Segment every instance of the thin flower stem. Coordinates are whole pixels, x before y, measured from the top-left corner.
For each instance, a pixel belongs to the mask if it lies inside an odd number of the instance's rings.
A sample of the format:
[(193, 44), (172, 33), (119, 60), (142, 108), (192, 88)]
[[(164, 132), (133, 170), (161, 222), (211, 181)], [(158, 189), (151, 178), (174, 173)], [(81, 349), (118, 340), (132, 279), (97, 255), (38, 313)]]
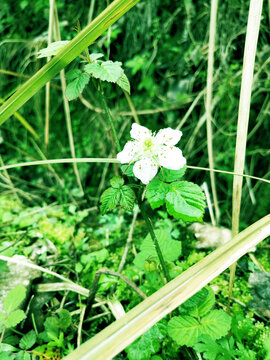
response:
[(144, 205), (143, 203), (139, 203), (139, 206), (143, 217), (147, 226), (155, 248), (160, 262), (162, 268), (167, 281), (168, 283), (171, 279), (166, 266), (162, 253), (159, 246), (158, 240), (156, 236), (154, 231), (152, 222), (150, 218), (148, 216), (145, 210)]
[(103, 105), (109, 122), (113, 135), (117, 149), (118, 152), (122, 151), (121, 150), (121, 148), (116, 131), (111, 114), (108, 107), (103, 91), (101, 83), (100, 84), (100, 94), (102, 102)]

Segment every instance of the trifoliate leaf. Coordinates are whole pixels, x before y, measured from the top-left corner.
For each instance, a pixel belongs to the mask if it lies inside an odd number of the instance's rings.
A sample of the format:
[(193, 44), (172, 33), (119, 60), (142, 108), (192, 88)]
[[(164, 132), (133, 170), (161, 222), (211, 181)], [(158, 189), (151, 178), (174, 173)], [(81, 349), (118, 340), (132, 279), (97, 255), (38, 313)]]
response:
[(135, 197), (135, 193), (134, 192), (129, 186), (125, 185), (120, 188), (120, 206), (126, 210), (128, 211), (132, 211), (134, 206)]
[(4, 309), (8, 314), (19, 306), (24, 299), (26, 295), (26, 288), (24, 287), (25, 286), (19, 285), (9, 292), (4, 301), (3, 306)]
[(21, 349), (26, 350), (30, 349), (35, 343), (36, 341), (36, 335), (34, 331), (35, 330), (31, 330), (21, 338), (19, 345)]
[(91, 63), (86, 65), (85, 67), (85, 71), (92, 76), (103, 81), (106, 81), (115, 83), (122, 75), (123, 74), (122, 63), (120, 62), (105, 61), (100, 64), (96, 63)]
[(169, 188), (168, 184), (167, 184), (163, 182), (158, 179), (153, 179), (149, 184), (146, 189), (146, 193), (145, 195), (152, 209), (155, 209), (161, 206), (165, 203), (165, 198)]
[(102, 53), (94, 53), (90, 54), (90, 60), (94, 62), (95, 61), (100, 58), (104, 56)]
[(116, 177), (113, 177), (110, 181), (111, 186), (114, 188), (118, 189), (122, 186), (124, 185), (124, 180), (123, 178), (119, 176), (114, 176)]
[(88, 83), (90, 79), (89, 75), (85, 73), (81, 73), (80, 75), (67, 85), (66, 89), (65, 94), (68, 100), (72, 100), (76, 98), (81, 94), (85, 87)]
[(129, 81), (127, 77), (123, 72), (122, 74), (118, 80), (116, 82), (118, 86), (119, 86), (125, 91), (129, 94), (130, 94), (130, 85)]
[(208, 295), (208, 291), (206, 287), (204, 288), (203, 288), (187, 300), (178, 308), (180, 313), (181, 314), (185, 315), (189, 315), (189, 312), (193, 309), (197, 307), (198, 305), (203, 303), (207, 297)]
[(178, 170), (171, 170), (166, 168), (162, 168), (162, 171), (159, 172), (159, 179), (162, 181), (168, 182), (172, 182), (178, 180), (183, 177), (186, 171), (186, 166), (184, 166), (184, 167)]
[(200, 324), (198, 320), (190, 316), (184, 315), (185, 316), (178, 317), (174, 317), (169, 321), (168, 326), (168, 333), (171, 338), (179, 345), (183, 345), (192, 346), (198, 341), (198, 337), (202, 334)]
[(154, 354), (160, 350), (162, 341), (166, 335), (166, 327), (163, 323), (158, 323), (155, 325), (125, 349), (129, 360), (142, 360), (149, 359), (152, 354)]
[(41, 49), (38, 53), (38, 54), (37, 58), (41, 58), (48, 57), (55, 55), (66, 45), (70, 42), (68, 41), (56, 41), (58, 42), (54, 42), (50, 44), (49, 44), (47, 48)]
[(65, 74), (67, 80), (72, 80), (80, 76), (82, 72), (80, 71), (82, 70), (77, 69), (73, 69), (69, 71)]
[(16, 310), (12, 312), (11, 312), (8, 317), (6, 321), (5, 322), (5, 327), (10, 328), (10, 327), (14, 327), (18, 324), (23, 320), (24, 320), (26, 316), (24, 312), (25, 311), (20, 310)]
[(166, 195), (166, 205), (168, 213), (177, 219), (181, 219), (185, 221), (201, 221), (204, 213), (205, 205), (205, 197), (200, 187), (197, 185), (190, 182), (182, 181), (170, 183), (168, 192)]
[[(61, 309), (59, 313), (58, 312), (59, 320), (59, 326), (61, 329), (65, 329), (69, 327), (71, 323), (71, 316), (69, 311), (65, 309)], [(105, 248), (104, 250), (106, 250)]]
[(202, 333), (210, 335), (212, 339), (218, 339), (227, 334), (230, 329), (231, 325), (231, 317), (222, 310), (213, 310), (208, 313), (208, 314), (201, 318), (201, 321)]
[(112, 210), (116, 207), (119, 202), (120, 198), (120, 189), (116, 189), (111, 187), (107, 189), (106, 189), (101, 196), (100, 200), (101, 202), (100, 211), (101, 209), (101, 214), (103, 215), (108, 211)]

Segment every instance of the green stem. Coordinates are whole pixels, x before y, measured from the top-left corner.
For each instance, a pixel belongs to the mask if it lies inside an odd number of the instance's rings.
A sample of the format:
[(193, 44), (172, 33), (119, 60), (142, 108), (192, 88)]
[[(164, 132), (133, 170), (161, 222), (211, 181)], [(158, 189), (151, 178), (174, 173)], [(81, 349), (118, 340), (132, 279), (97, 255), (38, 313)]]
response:
[(141, 212), (149, 231), (151, 237), (158, 256), (160, 263), (164, 273), (165, 277), (168, 283), (171, 279), (167, 269), (163, 256), (159, 246), (158, 240), (155, 234), (152, 222), (151, 220), (148, 216), (145, 210), (144, 205), (143, 203), (139, 203), (139, 205)]
[(122, 149), (121, 148), (117, 135), (116, 131), (111, 114), (108, 107), (106, 99), (104, 95), (101, 83), (100, 84), (100, 94), (102, 102), (103, 105), (109, 122), (113, 135), (117, 149), (118, 152), (121, 152)]

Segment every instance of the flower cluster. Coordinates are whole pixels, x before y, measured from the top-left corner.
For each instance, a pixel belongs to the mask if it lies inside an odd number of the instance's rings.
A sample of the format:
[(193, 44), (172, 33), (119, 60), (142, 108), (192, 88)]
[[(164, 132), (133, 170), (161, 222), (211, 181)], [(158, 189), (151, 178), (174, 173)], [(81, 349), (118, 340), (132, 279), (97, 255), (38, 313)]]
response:
[(186, 163), (186, 159), (184, 158), (180, 149), (174, 146), (178, 143), (182, 135), (181, 131), (168, 128), (163, 129), (153, 134), (150, 130), (143, 126), (134, 123), (130, 133), (132, 140), (127, 142), (122, 151), (116, 155), (121, 164), (130, 163), (134, 163), (133, 172), (136, 177), (142, 181), (142, 183), (147, 184), (152, 180), (157, 173), (159, 167), (164, 167), (173, 170), (180, 170)]

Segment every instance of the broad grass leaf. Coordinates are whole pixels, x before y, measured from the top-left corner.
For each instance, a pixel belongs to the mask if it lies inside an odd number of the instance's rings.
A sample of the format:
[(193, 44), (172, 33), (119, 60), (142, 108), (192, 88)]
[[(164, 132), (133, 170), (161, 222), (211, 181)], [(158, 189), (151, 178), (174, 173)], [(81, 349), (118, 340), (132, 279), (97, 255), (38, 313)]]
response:
[(165, 202), (166, 193), (168, 192), (168, 188), (169, 188), (168, 184), (167, 184), (163, 182), (158, 179), (153, 179), (149, 184), (146, 189), (146, 195), (145, 195), (152, 209), (155, 209), (163, 205)]
[(101, 202), (100, 211), (101, 209), (101, 214), (103, 215), (108, 211), (112, 210), (116, 207), (119, 202), (120, 198), (120, 189), (118, 189), (110, 187), (111, 188), (106, 189), (101, 196), (100, 200)]
[(31, 330), (21, 338), (19, 345), (21, 349), (26, 350), (30, 349), (35, 343), (36, 341), (36, 335), (34, 331), (35, 330)]
[(24, 299), (26, 295), (26, 289), (23, 285), (19, 285), (17, 286), (9, 292), (4, 301), (3, 306), (4, 310), (9, 314), (9, 313), (17, 308), (21, 303)]
[(95, 63), (91, 63), (86, 65), (85, 67), (85, 71), (92, 76), (103, 81), (111, 82), (116, 83), (122, 75), (123, 74), (122, 63), (117, 61), (113, 62), (109, 60), (109, 61), (102, 62), (101, 64)]
[(202, 333), (210, 335), (212, 339), (218, 339), (227, 334), (231, 327), (231, 317), (222, 310), (213, 310), (208, 313), (208, 314), (201, 318)]
[(67, 85), (66, 89), (65, 94), (68, 100), (72, 100), (76, 98), (81, 94), (85, 87), (89, 82), (90, 78), (88, 74), (84, 73), (82, 73), (71, 82)]
[(122, 74), (118, 80), (117, 79), (116, 84), (129, 94), (130, 94), (130, 83), (127, 77), (123, 72)]
[(165, 337), (167, 333), (166, 329), (166, 325), (162, 323), (157, 323), (140, 337), (125, 349), (129, 360), (142, 360), (149, 359), (152, 354), (154, 354), (160, 350), (162, 341)]
[(135, 193), (134, 192), (129, 186), (125, 185), (120, 188), (120, 206), (126, 210), (128, 211), (132, 211), (134, 206), (135, 197)]
[(18, 324), (23, 320), (24, 320), (26, 316), (23, 310), (17, 309), (19, 310), (12, 311), (9, 315), (6, 321), (5, 322), (5, 326), (8, 328), (14, 327)]
[(205, 197), (201, 189), (198, 185), (185, 181), (180, 181), (169, 184), (170, 187), (168, 192), (166, 195), (166, 205), (168, 213), (174, 217), (174, 218), (192, 222), (195, 221), (201, 221), (204, 213), (205, 205)]
[(198, 341), (198, 337), (202, 334), (201, 332), (201, 328), (200, 324), (198, 320), (190, 316), (184, 315), (185, 316), (178, 317), (174, 317), (169, 321), (168, 326), (168, 333), (171, 338), (179, 345), (183, 345), (192, 346)]

